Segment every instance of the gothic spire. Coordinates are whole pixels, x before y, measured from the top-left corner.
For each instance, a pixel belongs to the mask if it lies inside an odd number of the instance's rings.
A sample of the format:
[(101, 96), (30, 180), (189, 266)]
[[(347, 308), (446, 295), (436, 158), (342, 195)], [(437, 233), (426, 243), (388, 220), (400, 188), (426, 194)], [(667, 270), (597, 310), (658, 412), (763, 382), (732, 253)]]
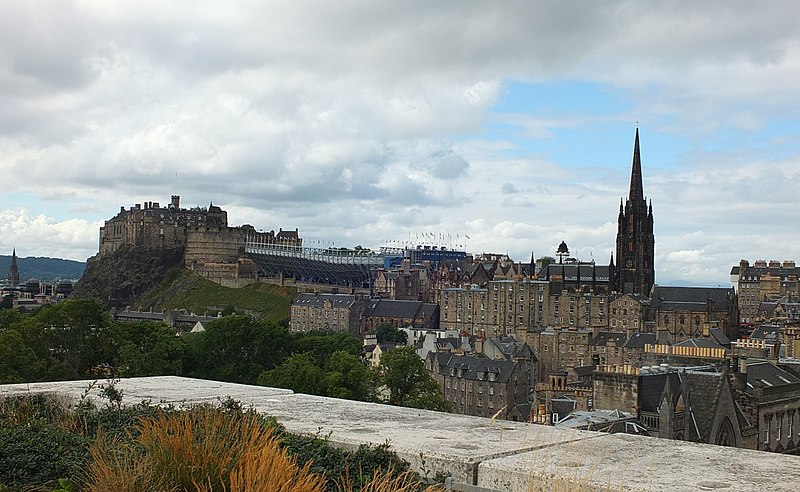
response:
[(638, 126), (636, 129), (631, 178), (630, 184), (629, 199), (631, 202), (638, 203), (644, 201), (642, 178), (641, 161), (640, 156), (639, 137)]

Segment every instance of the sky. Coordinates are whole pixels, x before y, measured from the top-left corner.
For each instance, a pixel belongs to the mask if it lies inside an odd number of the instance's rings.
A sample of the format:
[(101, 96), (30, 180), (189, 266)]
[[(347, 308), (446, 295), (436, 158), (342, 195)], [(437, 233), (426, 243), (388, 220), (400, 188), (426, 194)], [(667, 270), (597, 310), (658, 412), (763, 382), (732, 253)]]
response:
[(619, 203), (628, 193), (635, 130), (639, 128), (645, 196), (652, 201), (655, 220), (657, 284), (730, 285), (729, 270), (742, 259), (799, 259), (800, 230), (795, 223), (800, 165), (800, 27), (793, 1), (607, 1), (420, 1), (162, 2), (52, 1), (4, 1), (0, 30), (0, 253), (84, 260), (97, 253), (99, 227), (121, 209), (147, 201), (166, 203), (177, 193), (183, 206), (221, 205), (233, 225), (250, 224), (261, 230), (298, 229), (306, 244), (369, 247), (427, 241), (480, 253), (506, 253), (518, 262), (553, 254), (563, 240), (576, 258), (607, 264), (614, 247)]

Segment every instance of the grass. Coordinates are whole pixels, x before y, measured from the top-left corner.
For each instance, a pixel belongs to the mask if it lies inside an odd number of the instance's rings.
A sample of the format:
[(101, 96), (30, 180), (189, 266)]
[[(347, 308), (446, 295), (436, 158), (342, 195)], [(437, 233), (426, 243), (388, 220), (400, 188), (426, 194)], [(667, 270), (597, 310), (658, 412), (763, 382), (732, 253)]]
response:
[(291, 301), (297, 292), (294, 288), (262, 283), (252, 284), (239, 288), (230, 288), (222, 286), (204, 278), (195, 273), (183, 268), (176, 268), (171, 271), (162, 282), (143, 295), (137, 304), (139, 309), (152, 309), (157, 310), (182, 308), (200, 314), (230, 306), (264, 320), (277, 322), (288, 318)]

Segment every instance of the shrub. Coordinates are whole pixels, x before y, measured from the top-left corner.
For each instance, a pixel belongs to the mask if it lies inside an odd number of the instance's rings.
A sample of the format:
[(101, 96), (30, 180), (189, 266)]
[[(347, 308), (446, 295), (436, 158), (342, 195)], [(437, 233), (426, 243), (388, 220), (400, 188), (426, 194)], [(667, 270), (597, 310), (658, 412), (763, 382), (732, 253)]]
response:
[(89, 461), (88, 439), (65, 430), (57, 425), (40, 421), (36, 421), (25, 425), (0, 428), (0, 483), (10, 487), (24, 486), (29, 487), (43, 486), (60, 478), (75, 477)]

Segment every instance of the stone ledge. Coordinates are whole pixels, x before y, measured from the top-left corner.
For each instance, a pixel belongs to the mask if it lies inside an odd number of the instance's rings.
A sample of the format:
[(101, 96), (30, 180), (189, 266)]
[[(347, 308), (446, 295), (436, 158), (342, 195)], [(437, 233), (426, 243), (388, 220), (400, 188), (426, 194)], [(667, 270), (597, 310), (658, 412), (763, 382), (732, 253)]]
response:
[(502, 490), (515, 491), (562, 490), (564, 482), (580, 485), (580, 491), (691, 491), (716, 490), (728, 492), (797, 490), (797, 484), (800, 479), (800, 457), (718, 446), (623, 434), (604, 434), (601, 438), (581, 441), (482, 462), (479, 466), (478, 486)]
[[(179, 404), (214, 403), (229, 396), (266, 415), (273, 416), (291, 432), (327, 436), (332, 444), (350, 448), (363, 444), (390, 444), (392, 450), (411, 463), (416, 470), (434, 476), (438, 473), (452, 476), (456, 481), (501, 490), (549, 490), (564, 482), (577, 482), (583, 490), (717, 490), (734, 491), (757, 490), (795, 490), (800, 478), (800, 457), (618, 434), (614, 435), (474, 417), (292, 393), (288, 390), (168, 376), (124, 379), (116, 384), (124, 393), (124, 402), (133, 403), (148, 400), (155, 404)], [(22, 393), (55, 393), (74, 402), (82, 396), (91, 381), (0, 385), (0, 397)], [(97, 387), (90, 392), (90, 398), (98, 399)]]

